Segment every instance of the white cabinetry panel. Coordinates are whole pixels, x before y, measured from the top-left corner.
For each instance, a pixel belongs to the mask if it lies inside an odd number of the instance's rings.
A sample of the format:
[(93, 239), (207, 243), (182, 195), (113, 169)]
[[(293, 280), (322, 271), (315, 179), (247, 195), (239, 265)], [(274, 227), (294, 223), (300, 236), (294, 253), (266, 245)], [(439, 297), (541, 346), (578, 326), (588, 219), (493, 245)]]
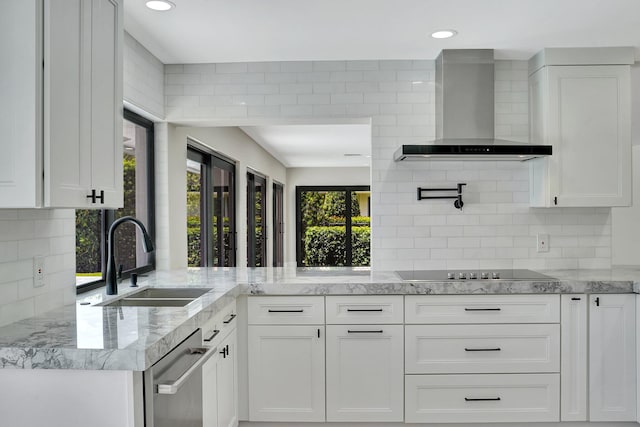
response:
[(588, 336), (587, 307), (587, 295), (561, 295), (561, 302), (561, 401), (561, 421), (587, 421), (587, 365), (588, 355), (587, 340)]
[(404, 300), (402, 296), (375, 296), (360, 295), (356, 296), (326, 296), (326, 320), (327, 324), (402, 324), (404, 320), (403, 311), (403, 306)]
[(328, 325), (327, 330), (327, 422), (354, 421), (360, 422), (375, 421), (403, 421), (404, 402), (403, 397), (404, 390), (403, 345), (403, 325)]

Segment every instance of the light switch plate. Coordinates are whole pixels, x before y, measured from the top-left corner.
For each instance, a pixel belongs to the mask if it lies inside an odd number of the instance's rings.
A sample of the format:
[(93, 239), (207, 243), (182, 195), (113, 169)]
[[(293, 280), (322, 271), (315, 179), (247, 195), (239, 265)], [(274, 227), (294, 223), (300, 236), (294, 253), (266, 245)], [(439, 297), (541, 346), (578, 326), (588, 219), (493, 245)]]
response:
[(537, 234), (537, 252), (549, 252), (549, 235), (547, 234)]

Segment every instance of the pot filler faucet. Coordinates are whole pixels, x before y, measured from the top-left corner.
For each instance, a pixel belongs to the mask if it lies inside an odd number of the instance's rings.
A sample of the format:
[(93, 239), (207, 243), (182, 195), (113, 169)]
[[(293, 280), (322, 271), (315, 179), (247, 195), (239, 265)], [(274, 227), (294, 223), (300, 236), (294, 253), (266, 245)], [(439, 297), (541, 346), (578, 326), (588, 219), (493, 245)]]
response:
[(108, 233), (108, 255), (106, 275), (106, 295), (117, 295), (118, 291), (117, 286), (117, 282), (115, 258), (115, 249), (114, 240), (116, 228), (123, 223), (128, 222), (134, 223), (142, 233), (143, 237), (143, 250), (148, 253), (154, 250), (154, 246), (150, 236), (141, 221), (131, 216), (125, 216), (114, 221), (110, 227)]

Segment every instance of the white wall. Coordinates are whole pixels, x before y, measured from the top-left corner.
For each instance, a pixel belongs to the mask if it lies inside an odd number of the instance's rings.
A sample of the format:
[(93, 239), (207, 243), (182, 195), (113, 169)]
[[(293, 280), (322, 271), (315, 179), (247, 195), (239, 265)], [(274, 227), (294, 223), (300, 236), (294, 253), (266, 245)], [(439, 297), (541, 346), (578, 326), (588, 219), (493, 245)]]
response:
[(287, 184), (285, 190), (285, 265), (296, 266), (296, 206), (295, 198), (297, 186), (346, 185), (359, 186), (363, 185), (367, 186), (371, 185), (371, 175), (370, 168), (364, 167), (342, 167), (338, 168), (287, 168)]
[(183, 127), (165, 124), (156, 127), (162, 130), (156, 134), (156, 164), (159, 181), (157, 186), (168, 189), (167, 193), (157, 196), (156, 239), (159, 250), (157, 257), (157, 269), (182, 268), (187, 267), (186, 195), (186, 167), (187, 141), (191, 139), (210, 149), (222, 154), (236, 163), (236, 196), (237, 266), (246, 266), (247, 258), (246, 189), (247, 184), (246, 175), (249, 168), (267, 177), (267, 205), (266, 218), (268, 226), (267, 262), (271, 265), (272, 247), (271, 233), (272, 213), (272, 184), (274, 180), (287, 185), (286, 168), (237, 127)]
[[(75, 301), (75, 221), (74, 211), (69, 209), (41, 210), (32, 209), (16, 210), (0, 209), (0, 326), (45, 312), (50, 309)], [(45, 269), (44, 280), (45, 286), (33, 288), (33, 256), (43, 256)]]
[[(372, 266), (380, 270), (423, 268), (605, 268), (611, 265), (611, 209), (593, 208), (531, 209), (528, 203), (528, 164), (512, 162), (394, 162), (391, 155), (401, 144), (425, 142), (435, 137), (434, 61), (430, 60), (373, 61), (325, 61), (176, 65), (166, 65), (166, 113), (168, 121), (214, 121), (235, 124), (289, 120), (318, 120), (372, 118)], [(528, 137), (527, 61), (496, 61), (496, 137), (526, 141)], [(450, 201), (416, 201), (417, 186), (448, 187), (458, 182), (467, 182), (464, 192), (465, 208), (462, 212), (454, 208)], [(536, 236), (539, 232), (550, 234), (550, 252), (536, 253)]]
[(125, 32), (124, 40), (123, 61), (124, 74), (123, 87), (123, 96), (128, 108), (150, 119), (155, 120), (164, 118), (164, 65), (132, 36)]

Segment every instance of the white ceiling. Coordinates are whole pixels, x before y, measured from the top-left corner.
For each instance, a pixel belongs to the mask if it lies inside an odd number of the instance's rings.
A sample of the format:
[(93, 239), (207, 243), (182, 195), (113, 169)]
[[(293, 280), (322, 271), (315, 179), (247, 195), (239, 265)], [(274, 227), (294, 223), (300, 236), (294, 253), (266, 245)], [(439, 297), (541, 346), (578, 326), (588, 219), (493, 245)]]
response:
[[(321, 0), (172, 0), (177, 6), (170, 12), (155, 12), (145, 8), (145, 0), (126, 0), (125, 5), (125, 29), (164, 63), (178, 63), (367, 59), (433, 59), (442, 48), (494, 48), (498, 59), (526, 59), (543, 47), (602, 46), (623, 45), (640, 47), (640, 0)], [(458, 30), (458, 36), (448, 40), (435, 40), (428, 36), (432, 31), (445, 28)]]
[[(493, 48), (497, 59), (526, 59), (543, 47), (600, 46), (635, 46), (640, 59), (640, 0), (287, 0), (172, 0), (177, 7), (169, 12), (154, 12), (145, 7), (145, 0), (126, 0), (125, 5), (125, 29), (165, 64), (180, 63), (319, 60), (414, 59), (434, 59), (442, 48)], [(368, 166), (371, 147), (369, 125), (279, 125), (243, 127), (244, 131), (288, 167), (339, 166)], [(437, 29), (456, 29), (459, 34), (451, 40), (434, 40), (428, 34)], [(357, 157), (344, 157), (350, 153), (364, 155)]]
[(247, 126), (241, 127), (242, 130), (287, 167), (369, 167), (371, 151), (371, 129), (369, 125), (361, 124), (342, 124), (340, 125), (285, 125)]

